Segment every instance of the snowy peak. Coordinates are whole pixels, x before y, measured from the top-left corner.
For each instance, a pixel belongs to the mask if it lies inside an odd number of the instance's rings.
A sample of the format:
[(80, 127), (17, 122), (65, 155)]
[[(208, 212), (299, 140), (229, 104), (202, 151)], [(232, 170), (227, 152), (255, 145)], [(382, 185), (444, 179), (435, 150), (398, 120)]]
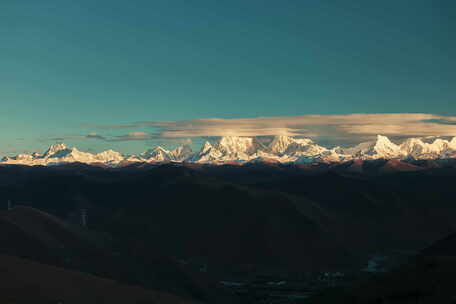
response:
[(426, 159), (444, 158), (449, 153), (456, 150), (456, 140), (448, 141), (438, 138), (433, 140), (428, 138), (427, 137), (426, 142), (419, 138), (409, 138), (400, 145), (402, 152), (412, 158), (419, 159)]
[(268, 145), (263, 144), (257, 137), (240, 137), (232, 136), (220, 137), (215, 143), (205, 142), (198, 153), (193, 153), (190, 146), (181, 146), (171, 150), (160, 147), (151, 148), (138, 156), (134, 155), (126, 156), (112, 150), (104, 151), (96, 154), (87, 152), (83, 152), (74, 147), (70, 148), (63, 144), (52, 145), (43, 155), (36, 152), (30, 154), (21, 154), (11, 157), (4, 157), (0, 164), (17, 164), (34, 166), (39, 165), (44, 166), (78, 162), (89, 164), (101, 163), (111, 166), (116, 166), (123, 163), (142, 162), (181, 162), (185, 161), (203, 163), (241, 163), (264, 162), (297, 163), (340, 162), (344, 161), (376, 159), (399, 160), (411, 158), (416, 159), (437, 159), (456, 158), (456, 136), (450, 140), (435, 137), (417, 138), (410, 138), (399, 144), (392, 142), (387, 136), (378, 135), (375, 140), (359, 144), (353, 148), (343, 149), (337, 147), (330, 149), (321, 146), (306, 138), (296, 138), (285, 136), (274, 136)]
[(125, 158), (121, 153), (113, 151), (114, 150), (108, 150), (99, 153), (95, 155), (96, 159), (100, 160), (101, 162), (118, 163), (124, 160)]
[(200, 151), (200, 154), (205, 154), (209, 152), (213, 147), (207, 140), (203, 145)]
[(170, 151), (167, 150), (159, 146), (152, 149), (150, 149), (140, 155), (142, 159), (149, 161), (167, 161), (171, 160)]
[(192, 151), (190, 147), (186, 145), (187, 146), (180, 146), (173, 150), (168, 150), (164, 148), (159, 146), (153, 149), (151, 149), (141, 154), (140, 157), (144, 160), (152, 162), (173, 161), (184, 161), (192, 155)]
[(203, 145), (199, 152), (200, 153), (195, 154), (191, 159), (191, 161), (204, 163), (202, 162), (209, 162), (214, 161), (220, 158), (223, 154), (223, 153), (213, 146), (210, 142), (206, 141)]
[(295, 141), (293, 138), (286, 136), (281, 135), (279, 136), (275, 136), (272, 141), (269, 145), (269, 147), (273, 153), (284, 153), (288, 148), (291, 144), (295, 143)]
[(200, 151), (191, 158), (192, 161), (203, 163), (208, 162), (226, 161), (239, 160), (244, 161), (249, 159), (248, 155), (252, 153), (255, 148), (254, 138), (248, 137), (224, 136), (226, 137), (220, 137), (218, 141), (212, 144), (210, 142), (206, 141), (203, 145)]
[(18, 154), (18, 155), (13, 157), (9, 157), (7, 156), (3, 157), (2, 161), (6, 162), (9, 161), (29, 161), (33, 159), (33, 156), (28, 154)]
[(200, 162), (215, 162), (219, 161), (224, 162), (229, 161), (244, 162), (259, 157), (261, 153), (262, 158), (269, 153), (269, 148), (264, 145), (256, 137), (246, 137), (226, 136), (221, 138), (213, 144), (205, 142), (199, 153), (192, 158), (193, 161)]
[(328, 153), (327, 149), (316, 144), (310, 139), (297, 139), (286, 136), (275, 136), (267, 146), (255, 137), (240, 137), (229, 136), (225, 137), (221, 137), (218, 141), (213, 144), (206, 142), (199, 153), (193, 157), (193, 160), (199, 162), (224, 162), (228, 161), (245, 162), (257, 161), (263, 159), (268, 161), (287, 162), (292, 162), (301, 157), (305, 156), (310, 158), (319, 156), (324, 153)]
[(244, 153), (248, 155), (253, 154), (259, 150), (267, 151), (267, 148), (263, 144), (259, 142), (257, 138), (251, 137), (242, 137), (230, 136), (226, 136), (220, 138), (218, 142), (214, 146), (215, 148), (225, 154), (231, 154)]
[(376, 140), (375, 145), (373, 148), (376, 153), (383, 158), (396, 158), (401, 156), (402, 154), (399, 146), (390, 141), (388, 137), (380, 135), (378, 135)]
[(269, 145), (269, 147), (273, 153), (277, 153), (279, 154), (286, 153), (289, 149), (290, 151), (290, 147), (295, 147), (295, 151), (300, 149), (298, 147), (302, 148), (311, 145), (315, 144), (314, 143), (311, 139), (304, 138), (300, 139), (296, 139), (288, 136), (284, 136), (282, 135), (280, 136), (275, 136), (272, 141)]
[[(70, 152), (67, 150), (69, 150), (67, 146), (65, 144), (61, 143), (60, 144), (56, 144), (52, 145), (51, 146), (44, 154), (43, 157), (46, 158), (52, 157), (56, 154), (63, 151)], [(60, 154), (62, 154), (61, 152)]]
[(296, 139), (291, 137), (285, 136), (275, 136), (272, 141), (269, 145), (271, 152), (280, 155), (285, 155), (308, 158), (309, 157), (315, 157), (327, 152), (327, 149), (314, 143), (311, 139), (306, 138)]
[(453, 137), (451, 141), (450, 141), (448, 145), (450, 149), (455, 150), (456, 152), (456, 137)]
[(381, 159), (379, 158), (387, 159), (391, 159), (402, 158), (403, 154), (400, 147), (391, 141), (387, 136), (377, 135), (376, 141), (362, 143), (352, 148), (346, 149), (344, 152), (349, 155), (353, 158), (366, 159)]
[(41, 166), (78, 162), (90, 164), (93, 163), (101, 163), (114, 165), (124, 160), (123, 154), (110, 150), (95, 154), (79, 151), (76, 147), (70, 148), (63, 144), (52, 145), (42, 156), (38, 153), (28, 154), (20, 154), (16, 157), (4, 158), (3, 162), (8, 164), (37, 165), (43, 165)]
[(193, 152), (190, 146), (186, 145), (182, 146), (180, 146), (175, 149), (171, 151), (171, 153), (175, 161), (182, 161), (186, 160), (190, 157), (192, 156)]
[(392, 143), (388, 137), (381, 135), (377, 135), (376, 146), (396, 146), (396, 145)]
[(352, 158), (371, 159), (376, 159), (380, 158), (387, 159), (404, 159), (408, 158), (421, 159), (435, 159), (452, 157), (456, 151), (456, 140), (449, 141), (439, 138), (408, 138), (399, 145), (396, 144), (390, 141), (386, 136), (378, 135), (376, 142), (370, 142), (362, 143), (355, 147), (345, 150), (345, 153), (349, 154)]

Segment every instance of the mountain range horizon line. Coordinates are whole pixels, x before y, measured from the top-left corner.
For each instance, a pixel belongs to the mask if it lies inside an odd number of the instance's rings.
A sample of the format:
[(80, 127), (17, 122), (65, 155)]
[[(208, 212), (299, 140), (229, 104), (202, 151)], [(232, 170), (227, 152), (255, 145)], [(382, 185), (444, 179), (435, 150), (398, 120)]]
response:
[(361, 143), (353, 147), (347, 148), (336, 147), (327, 148), (317, 144), (310, 138), (300, 138), (283, 135), (273, 136), (269, 143), (264, 143), (256, 137), (232, 136), (224, 136), (213, 142), (206, 141), (201, 147), (199, 152), (194, 152), (189, 145), (183, 145), (171, 150), (158, 146), (150, 149), (140, 154), (127, 155), (109, 149), (99, 153), (82, 152), (75, 147), (70, 148), (62, 143), (51, 145), (49, 149), (42, 154), (35, 152), (31, 154), (19, 154), (13, 157), (6, 156), (1, 160), (0, 164), (37, 165), (55, 165), (75, 162), (88, 163), (103, 163), (114, 167), (123, 163), (146, 162), (175, 162), (216, 163), (236, 162), (240, 163), (255, 162), (302, 163), (321, 162), (339, 162), (357, 159), (425, 159), (456, 158), (456, 136), (449, 140), (438, 137), (410, 137), (397, 144), (393, 143), (387, 136), (377, 135), (376, 140)]

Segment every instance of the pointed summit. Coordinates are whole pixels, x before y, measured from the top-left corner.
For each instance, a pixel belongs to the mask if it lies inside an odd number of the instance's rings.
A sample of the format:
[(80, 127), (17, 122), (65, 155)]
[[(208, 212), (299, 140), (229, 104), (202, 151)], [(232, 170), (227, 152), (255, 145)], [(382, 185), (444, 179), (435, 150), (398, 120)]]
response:
[(380, 158), (386, 158), (384, 159), (395, 158), (400, 157), (401, 155), (400, 147), (392, 142), (390, 140), (388, 137), (381, 135), (377, 135), (377, 139), (373, 148), (373, 150), (377, 153), (377, 157)]
[(69, 151), (68, 147), (64, 144), (62, 143), (57, 144), (51, 145), (49, 149), (44, 153), (43, 157), (46, 158), (52, 157), (59, 152), (64, 151)]
[(281, 135), (277, 135), (279, 136), (275, 136), (272, 141), (269, 145), (269, 147), (273, 153), (284, 153), (291, 144), (295, 142), (293, 138), (287, 136)]
[(379, 158), (388, 159), (392, 159), (404, 157), (400, 147), (392, 142), (390, 140), (388, 137), (382, 135), (378, 135), (375, 141), (366, 142), (358, 144), (356, 147), (350, 148), (344, 151), (355, 158), (368, 159), (381, 159)]
[(154, 162), (167, 161), (183, 161), (188, 159), (193, 154), (191, 147), (187, 145), (177, 147), (173, 150), (168, 150), (160, 146), (148, 150), (140, 155), (141, 159)]
[(191, 159), (197, 162), (224, 162), (228, 161), (243, 162), (247, 161), (258, 156), (259, 153), (269, 153), (269, 148), (262, 144), (257, 138), (253, 137), (226, 136), (224, 137), (220, 137), (218, 141), (213, 144), (205, 142), (200, 152), (194, 155)]
[(388, 137), (381, 135), (377, 135), (377, 138), (374, 149), (378, 152), (396, 153), (399, 149), (399, 148), (396, 144), (392, 143)]
[(191, 159), (191, 161), (200, 162), (208, 162), (213, 161), (220, 158), (222, 156), (222, 152), (221, 152), (214, 147), (210, 142), (206, 141), (203, 145), (199, 152), (194, 155)]
[(213, 147), (210, 142), (206, 141), (205, 142), (202, 147), (200, 151), (200, 154), (204, 154), (208, 152), (209, 150), (213, 148)]
[(307, 138), (297, 139), (288, 136), (280, 135), (274, 137), (272, 141), (269, 145), (269, 147), (273, 153), (280, 154), (287, 153), (287, 151), (293, 151), (293, 152), (305, 150), (309, 147), (306, 147), (315, 143), (312, 140)]
[(456, 137), (453, 137), (451, 141), (449, 143), (449, 148), (453, 150), (456, 150)]
[(227, 155), (233, 155), (241, 153), (248, 155), (253, 154), (260, 150), (263, 151), (268, 151), (268, 148), (266, 147), (254, 137), (244, 137), (230, 136), (220, 137), (219, 141), (213, 147)]
[(140, 155), (140, 157), (149, 161), (167, 161), (171, 160), (170, 153), (171, 152), (165, 149), (160, 146), (148, 150)]
[(377, 135), (377, 140), (376, 140), (378, 144), (379, 142), (382, 143), (391, 144), (392, 143), (388, 137), (383, 135)]

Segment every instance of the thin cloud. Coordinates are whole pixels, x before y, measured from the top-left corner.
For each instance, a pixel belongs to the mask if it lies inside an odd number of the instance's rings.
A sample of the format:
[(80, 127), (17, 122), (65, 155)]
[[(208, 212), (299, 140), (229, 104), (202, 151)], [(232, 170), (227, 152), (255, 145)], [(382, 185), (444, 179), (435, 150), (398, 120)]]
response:
[(51, 141), (56, 142), (63, 142), (69, 140), (75, 140), (84, 138), (86, 136), (74, 134), (69, 134), (71, 135), (65, 135), (61, 136), (51, 137), (39, 138), (38, 141), (43, 142), (47, 142)]
[(145, 132), (131, 132), (125, 135), (116, 136), (112, 139), (109, 140), (111, 141), (130, 141), (145, 140), (149, 140), (155, 138), (154, 136)]
[(433, 119), (425, 121), (426, 122), (430, 123), (434, 123), (448, 125), (456, 125), (456, 119), (451, 119), (445, 118), (447, 119)]
[(96, 129), (124, 129), (133, 128), (137, 127), (136, 124), (127, 124), (109, 125), (105, 125), (87, 124), (83, 124), (82, 127)]
[(439, 136), (448, 135), (456, 135), (456, 129), (447, 123), (440, 123), (439, 119), (449, 121), (456, 119), (451, 117), (445, 117), (429, 114), (351, 114), (349, 115), (311, 115), (288, 117), (267, 117), (240, 119), (200, 119), (185, 121), (179, 121), (162, 129), (161, 136), (166, 137), (190, 137), (234, 135), (243, 136), (257, 136), (280, 135), (305, 136), (315, 137), (320, 136), (339, 136), (351, 134), (366, 135), (374, 134), (397, 135), (420, 135), (424, 136), (433, 135)]
[(85, 137), (91, 139), (106, 140), (107, 140), (107, 138), (97, 133), (90, 133), (85, 136)]
[[(156, 134), (152, 134), (144, 132), (140, 132), (139, 131), (135, 132), (131, 132), (126, 134), (108, 137), (101, 135), (98, 133), (93, 132), (86, 135), (85, 134), (85, 138), (89, 139), (93, 139), (100, 140), (108, 142), (134, 141), (142, 141), (156, 139), (158, 138)], [(178, 141), (173, 139), (173, 141)]]
[(175, 142), (179, 144), (191, 145), (193, 144), (193, 140), (189, 138), (185, 138), (187, 139), (180, 139)]
[(145, 122), (136, 122), (129, 124), (117, 124), (109, 125), (87, 124), (83, 124), (82, 127), (94, 129), (103, 129), (107, 130), (112, 129), (131, 129), (143, 127), (162, 127), (171, 126), (175, 124), (175, 122), (173, 121), (147, 121)]
[(342, 145), (355, 143), (371, 138), (375, 135), (380, 134), (397, 138), (411, 136), (456, 136), (456, 117), (442, 116), (430, 114), (414, 113), (403, 113), (399, 114), (360, 114), (338, 115), (309, 115), (286, 117), (267, 117), (226, 119), (214, 118), (179, 121), (154, 122), (154, 121), (131, 124), (142, 127), (149, 126), (156, 130), (157, 134), (152, 136), (143, 132), (134, 132), (127, 135), (116, 137), (116, 140), (132, 140), (207, 137), (232, 136), (267, 136), (282, 135), (302, 137), (311, 137), (323, 141)]
[(155, 138), (154, 143), (157, 145), (164, 146), (168, 146), (185, 145), (190, 146), (193, 144), (193, 140), (189, 138), (162, 138), (164, 137), (156, 139)]

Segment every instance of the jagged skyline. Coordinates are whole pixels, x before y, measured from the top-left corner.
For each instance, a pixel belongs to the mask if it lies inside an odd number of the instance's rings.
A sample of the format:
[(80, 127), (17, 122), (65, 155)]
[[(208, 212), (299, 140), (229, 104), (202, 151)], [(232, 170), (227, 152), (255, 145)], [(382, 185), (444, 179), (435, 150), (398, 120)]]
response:
[(45, 153), (22, 154), (12, 157), (4, 157), (0, 164), (19, 165), (42, 165), (46, 166), (70, 163), (102, 164), (115, 167), (128, 165), (134, 163), (190, 162), (196, 163), (211, 164), (237, 163), (242, 164), (254, 162), (273, 162), (287, 164), (314, 163), (335, 163), (356, 160), (371, 160), (380, 159), (395, 160), (446, 159), (456, 158), (456, 137), (447, 140), (440, 138), (409, 138), (399, 143), (394, 143), (386, 136), (378, 135), (375, 141), (366, 142), (346, 149), (339, 147), (324, 147), (319, 145), (307, 138), (296, 138), (280, 135), (266, 142), (254, 137), (240, 137), (230, 136), (222, 137), (211, 143), (207, 141), (202, 145), (198, 151), (194, 151), (187, 145), (168, 150), (159, 146), (137, 155), (124, 155), (111, 149), (96, 154), (80, 151), (75, 147), (70, 148), (63, 144), (52, 145)]

